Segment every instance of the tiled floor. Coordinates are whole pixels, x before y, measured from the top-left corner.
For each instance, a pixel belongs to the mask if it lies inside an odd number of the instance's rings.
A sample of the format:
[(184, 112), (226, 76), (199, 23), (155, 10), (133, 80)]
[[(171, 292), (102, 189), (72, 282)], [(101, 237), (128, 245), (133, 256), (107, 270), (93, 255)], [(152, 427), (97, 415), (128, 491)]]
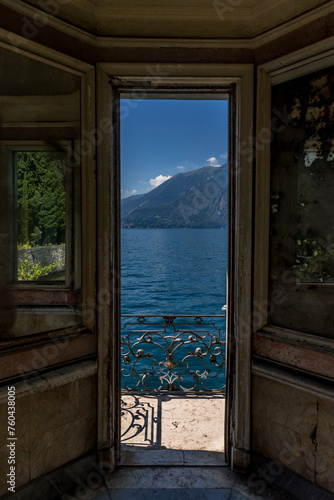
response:
[(85, 496), (84, 499), (105, 500), (150, 500), (154, 499), (161, 500), (255, 500), (260, 499), (285, 500), (294, 498), (274, 489), (270, 484), (255, 482), (252, 477), (242, 476), (232, 472), (225, 466), (198, 467), (178, 466), (138, 467), (123, 467), (116, 471), (106, 482), (106, 486), (93, 496)]

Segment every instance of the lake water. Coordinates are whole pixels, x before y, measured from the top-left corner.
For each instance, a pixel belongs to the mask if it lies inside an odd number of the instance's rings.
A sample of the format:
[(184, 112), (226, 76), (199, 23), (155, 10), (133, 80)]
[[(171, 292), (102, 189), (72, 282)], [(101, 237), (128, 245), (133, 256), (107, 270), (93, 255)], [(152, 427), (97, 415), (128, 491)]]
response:
[(122, 229), (121, 253), (122, 257), (122, 314), (193, 314), (220, 314), (226, 299), (227, 235), (227, 229)]
[[(222, 313), (221, 308), (226, 302), (227, 237), (227, 229), (122, 229), (121, 255), (122, 259), (122, 284), (121, 293), (122, 314), (146, 315), (151, 314), (157, 315), (164, 314), (178, 315), (182, 314), (207, 315), (218, 315)], [(204, 320), (215, 323), (225, 338), (225, 318), (215, 318)], [(137, 361), (136, 371), (145, 371), (145, 362), (149, 371), (149, 360), (144, 359)], [(157, 356), (157, 348), (153, 348), (153, 354)], [(145, 344), (145, 353), (149, 350)], [(215, 388), (215, 384), (211, 384), (210, 388)], [(124, 333), (128, 332), (128, 326)], [(153, 323), (154, 319), (148, 322)]]

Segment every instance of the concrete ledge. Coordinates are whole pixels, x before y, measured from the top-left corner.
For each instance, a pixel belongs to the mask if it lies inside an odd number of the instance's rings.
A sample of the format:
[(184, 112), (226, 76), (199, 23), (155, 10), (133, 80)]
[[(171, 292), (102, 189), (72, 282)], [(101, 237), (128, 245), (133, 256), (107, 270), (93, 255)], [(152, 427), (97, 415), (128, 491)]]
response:
[[(66, 367), (60, 368), (38, 376), (34, 378), (33, 373), (28, 373), (21, 376), (26, 379), (10, 385), (15, 385), (16, 398), (25, 397), (29, 395), (45, 391), (74, 382), (74, 381), (94, 375), (97, 373), (97, 360), (90, 360), (88, 361), (81, 361)], [(0, 404), (6, 404), (8, 395), (7, 385), (4, 387), (0, 388)]]

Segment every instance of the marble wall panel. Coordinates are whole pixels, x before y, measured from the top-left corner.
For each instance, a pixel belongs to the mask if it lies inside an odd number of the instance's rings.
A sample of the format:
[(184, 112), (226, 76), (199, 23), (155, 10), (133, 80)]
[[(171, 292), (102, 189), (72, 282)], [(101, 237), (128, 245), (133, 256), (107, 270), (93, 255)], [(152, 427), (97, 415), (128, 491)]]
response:
[(334, 493), (334, 473), (333, 469), (334, 465), (334, 447), (325, 444), (321, 442), (318, 445), (316, 460), (316, 481), (317, 485)]
[(93, 449), (95, 444), (96, 424), (95, 419), (82, 417), (38, 436), (38, 438), (31, 439), (30, 444), (30, 461), (31, 479), (34, 479), (63, 465), (79, 457), (88, 451)]
[(269, 420), (302, 434), (309, 436), (315, 429), (317, 421), (317, 400), (316, 396), (311, 395), (292, 387), (254, 376), (253, 379), (253, 412), (265, 417)]
[(7, 375), (8, 377), (8, 373), (11, 375), (13, 371), (13, 361), (11, 357), (7, 357), (3, 356), (1, 357), (0, 370), (0, 380), (4, 379)]
[(53, 429), (60, 427), (66, 423), (76, 419), (74, 398), (75, 396), (75, 391), (76, 381), (72, 384), (69, 384), (55, 388), (51, 391), (46, 391), (30, 396), (31, 416), (32, 416), (31, 425), (31, 438), (34, 439)]
[(314, 482), (315, 478), (315, 449), (312, 441), (309, 437), (295, 431), (257, 414), (253, 414), (252, 448), (266, 457), (273, 460), (281, 463), (289, 469), (311, 481)]
[(1, 405), (0, 403), (0, 423), (1, 421), (0, 430), (0, 446), (4, 445), (7, 438), (7, 427), (5, 424), (7, 417), (8, 408), (7, 405), (7, 400), (3, 400)]
[(333, 400), (320, 398), (301, 389), (292, 387), (281, 382), (266, 379), (259, 376), (253, 376), (252, 391), (252, 449), (271, 459), (279, 461), (290, 470), (328, 490), (334, 493), (334, 423), (333, 419), (334, 411), (334, 394)]
[[(15, 441), (15, 465), (16, 487), (26, 484), (30, 480), (29, 461), (29, 424), (30, 420), (29, 401), (24, 399), (16, 398), (15, 415)], [(9, 471), (8, 456), (9, 458), (8, 437), (7, 417), (8, 413), (7, 401), (6, 399), (0, 407), (0, 422), (4, 424), (1, 425), (0, 440), (0, 473), (2, 478), (5, 478)], [(7, 492), (7, 486), (6, 481), (1, 481), (0, 494), (1, 495)]]
[(28, 403), (20, 398), (17, 398), (16, 405), (16, 435), (17, 439), (16, 452), (16, 466), (17, 488), (30, 480), (29, 462), (30, 456), (29, 442), (31, 418), (29, 401)]
[[(96, 376), (91, 376), (76, 380), (67, 384), (27, 396), (16, 397), (16, 487), (21, 486), (73, 460), (94, 449), (96, 444), (97, 410)], [(5, 477), (8, 471), (7, 425), (0, 425), (0, 477)], [(5, 423), (7, 419), (7, 399), (0, 406), (0, 421)], [(7, 485), (1, 481), (0, 496), (7, 492)]]
[(90, 416), (92, 417), (96, 415), (97, 401), (97, 377), (95, 376), (85, 379), (79, 379), (77, 382), (77, 387), (76, 412), (78, 417)]
[[(317, 428), (317, 440), (319, 444), (323, 444), (330, 447), (334, 449), (334, 401), (332, 402), (328, 400), (319, 399), (318, 409)], [(333, 472), (333, 478), (334, 476), (334, 470)], [(334, 459), (333, 462), (334, 465)]]
[(6, 444), (0, 446), (0, 472), (2, 480), (1, 479), (0, 486), (0, 497), (6, 493), (8, 492), (7, 489), (8, 485), (7, 485), (5, 480), (3, 479), (5, 478), (7, 473), (8, 473), (8, 462), (7, 464), (8, 456), (8, 451)]

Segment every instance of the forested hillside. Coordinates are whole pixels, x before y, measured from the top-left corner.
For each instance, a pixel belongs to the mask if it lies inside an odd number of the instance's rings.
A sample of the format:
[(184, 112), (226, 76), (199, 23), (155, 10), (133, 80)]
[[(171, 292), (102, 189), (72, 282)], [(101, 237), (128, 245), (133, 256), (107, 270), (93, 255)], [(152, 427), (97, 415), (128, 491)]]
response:
[(122, 200), (121, 212), (122, 220), (122, 227), (145, 228), (215, 228), (226, 227), (228, 214), (228, 195), (227, 164), (220, 167), (206, 166), (193, 171), (178, 174), (146, 194), (133, 196)]

